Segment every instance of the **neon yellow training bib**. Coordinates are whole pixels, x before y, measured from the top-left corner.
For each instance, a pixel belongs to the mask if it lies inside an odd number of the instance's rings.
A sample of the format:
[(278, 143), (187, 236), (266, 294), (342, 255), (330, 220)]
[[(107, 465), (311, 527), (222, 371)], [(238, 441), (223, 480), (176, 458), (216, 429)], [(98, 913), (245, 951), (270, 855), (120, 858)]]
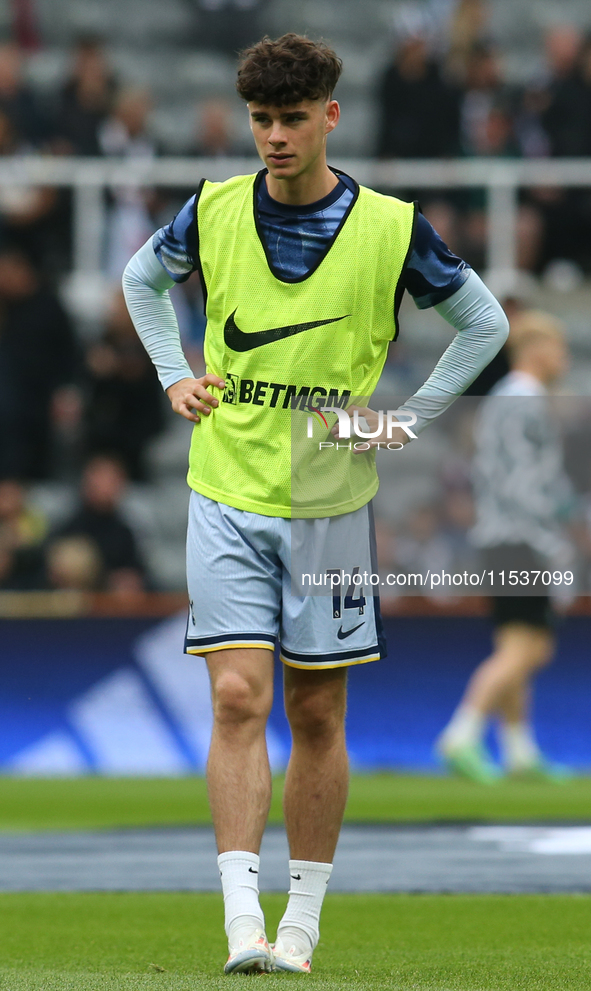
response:
[(390, 341), (396, 337), (400, 276), (411, 245), (415, 212), (414, 205), (358, 186), (354, 198), (327, 251), (308, 276), (288, 281), (274, 275), (258, 227), (256, 212), (258, 185), (265, 177), (265, 169), (256, 175), (238, 176), (223, 183), (203, 182), (197, 197), (196, 215), (200, 272), (206, 293), (205, 357), (207, 369), (223, 377), (227, 386), (218, 409), (195, 425), (190, 448), (188, 482), (193, 489), (214, 500), (244, 510), (270, 516), (332, 516), (354, 511), (372, 498), (379, 485), (372, 458), (353, 458), (360, 477), (339, 500), (320, 494), (310, 510), (292, 511), (292, 419), (294, 406), (348, 405), (349, 397), (371, 397), (382, 371)]

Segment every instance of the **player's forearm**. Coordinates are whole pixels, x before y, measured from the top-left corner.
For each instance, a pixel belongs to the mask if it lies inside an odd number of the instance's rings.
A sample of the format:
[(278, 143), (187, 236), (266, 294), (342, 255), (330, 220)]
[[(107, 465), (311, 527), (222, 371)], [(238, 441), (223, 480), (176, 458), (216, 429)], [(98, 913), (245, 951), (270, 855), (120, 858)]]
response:
[(127, 305), (136, 330), (156, 368), (162, 386), (165, 390), (183, 378), (192, 378), (193, 374), (182, 349), (177, 319), (168, 291), (174, 284), (154, 253), (150, 239), (132, 258), (124, 271), (122, 283)]
[(401, 408), (417, 414), (417, 424), (412, 428), (417, 433), (450, 406), (453, 401), (462, 394), (498, 352), (507, 338), (509, 327), (507, 319), (500, 305), (476, 273), (472, 271), (463, 286), (447, 300), (434, 308), (459, 332), (442, 356), (425, 384)]

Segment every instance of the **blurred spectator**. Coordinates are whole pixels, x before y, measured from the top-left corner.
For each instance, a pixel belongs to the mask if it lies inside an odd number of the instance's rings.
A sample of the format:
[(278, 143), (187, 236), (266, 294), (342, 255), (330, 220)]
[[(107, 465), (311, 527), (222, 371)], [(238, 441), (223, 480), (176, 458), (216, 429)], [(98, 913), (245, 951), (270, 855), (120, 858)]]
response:
[[(547, 68), (546, 79), (525, 93), (524, 104), (533, 111), (529, 114), (532, 122), (537, 114), (537, 123), (543, 134), (546, 145), (546, 153), (558, 157), (591, 155), (591, 98), (590, 45), (574, 25), (561, 25), (550, 28), (545, 37)], [(569, 262), (574, 280), (581, 277), (580, 267), (587, 271), (591, 270), (591, 197), (586, 189), (544, 187), (529, 192), (530, 198), (543, 217), (544, 237), (537, 270), (544, 270), (556, 260)]]
[(19, 547), (30, 546), (41, 543), (45, 536), (47, 529), (47, 522), (45, 518), (39, 511), (31, 509), (26, 503), (26, 490), (23, 484), (15, 479), (2, 479), (0, 483), (0, 528), (5, 532), (10, 533), (13, 545)]
[[(59, 530), (55, 537), (84, 537), (92, 543), (99, 555), (101, 580), (100, 584), (103, 589), (115, 591), (137, 591), (143, 589), (145, 582), (145, 567), (133, 532), (124, 519), (120, 509), (127, 482), (124, 468), (118, 458), (108, 455), (97, 455), (88, 462), (82, 476), (80, 505), (71, 518)], [(51, 570), (51, 554), (47, 564)], [(94, 566), (93, 575), (98, 573)]]
[(461, 113), (461, 142), (464, 153), (468, 155), (496, 155), (515, 154), (515, 150), (508, 94), (503, 83), (501, 69), (497, 54), (490, 47), (480, 44), (472, 49), (467, 58), (464, 96), (462, 100)]
[(98, 131), (99, 148), (105, 155), (138, 158), (153, 158), (157, 153), (156, 141), (148, 134), (148, 116), (152, 106), (152, 99), (148, 90), (141, 88), (129, 88), (121, 91), (114, 100), (112, 113), (101, 122)]
[(457, 0), (449, 23), (449, 47), (447, 59), (447, 65), (452, 77), (461, 83), (465, 77), (467, 65), (470, 54), (477, 45), (487, 42), (489, 15), (489, 9), (487, 4), (481, 0)]
[(526, 158), (544, 158), (550, 155), (550, 143), (547, 134), (542, 125), (541, 115), (546, 104), (544, 95), (538, 87), (526, 87), (521, 94), (520, 103), (516, 111), (514, 123), (515, 133), (521, 154)]
[(83, 398), (78, 383), (61, 387), (54, 396), (52, 403), (52, 426), (53, 430), (52, 459), (52, 474), (55, 478), (72, 483), (78, 476), (85, 445), (83, 410)]
[(89, 451), (106, 450), (116, 452), (124, 464), (129, 475), (136, 480), (143, 480), (146, 476), (144, 457), (146, 444), (164, 427), (162, 393), (154, 368), (131, 322), (122, 292), (118, 291), (113, 298), (106, 328), (102, 338), (89, 349), (86, 360), (87, 392), (85, 420)]
[[(462, 104), (462, 146), (465, 154), (475, 156), (516, 157), (521, 155), (522, 149), (516, 125), (516, 117), (519, 106), (518, 95), (505, 84), (497, 54), (488, 47), (478, 44), (470, 54), (467, 61), (466, 88)], [(543, 224), (537, 204), (525, 199), (520, 203), (517, 227), (517, 267), (530, 272), (537, 267), (541, 253), (543, 237)], [(483, 190), (474, 190), (466, 197), (468, 205), (464, 225), (465, 244), (461, 249), (476, 269), (484, 267), (488, 234), (487, 229), (486, 196)]]
[(98, 591), (102, 589), (104, 568), (100, 553), (95, 541), (83, 535), (57, 538), (49, 543), (46, 553), (46, 583), (52, 590)]
[(393, 61), (387, 68), (380, 82), (378, 93), (379, 123), (377, 153), (381, 157), (414, 158), (452, 156), (459, 152), (459, 92), (443, 78), (439, 66), (432, 60), (425, 37), (413, 36), (405, 39), (400, 45)]
[[(0, 188), (0, 239), (4, 246), (8, 243), (21, 249), (34, 258), (36, 264), (41, 264), (47, 259), (53, 239), (52, 227), (55, 219), (55, 208), (58, 202), (58, 195), (55, 189), (23, 183), (1, 183)], [(25, 153), (27, 148), (20, 133), (16, 129), (6, 112), (0, 108), (0, 156), (10, 157)]]
[[(153, 194), (151, 190), (130, 185), (112, 190), (113, 201), (109, 211), (107, 237), (107, 274), (118, 282), (129, 259), (145, 242), (154, 230), (154, 223), (149, 212)], [(151, 94), (146, 89), (134, 88), (123, 90), (116, 98), (112, 114), (104, 121), (99, 129), (99, 140), (101, 151), (106, 155), (123, 157), (129, 160), (150, 160), (158, 154), (159, 148), (149, 132), (149, 114), (152, 107)]]
[(42, 514), (33, 510), (27, 505), (25, 487), (16, 479), (0, 479), (0, 588), (26, 590), (39, 587), (42, 582), (43, 570), (42, 544), (47, 532), (47, 522)]
[(198, 144), (195, 153), (210, 157), (222, 156), (231, 154), (233, 135), (232, 108), (226, 100), (209, 100), (202, 105), (200, 125), (198, 133)]
[(10, 42), (0, 43), (0, 109), (10, 121), (14, 130), (19, 132), (30, 148), (38, 148), (46, 141), (49, 135), (48, 121), (44, 116), (32, 90), (23, 80), (22, 54), (17, 44)]
[[(59, 209), (65, 195), (54, 188), (4, 182), (0, 187), (0, 243), (18, 247), (30, 255), (38, 265), (53, 271), (65, 255), (61, 245), (69, 236), (62, 229)], [(23, 80), (22, 54), (18, 46), (11, 42), (0, 43), (0, 156), (14, 156), (41, 150), (49, 140), (50, 132), (48, 115), (44, 115), (32, 90)]]
[(197, 156), (218, 157), (236, 154), (251, 154), (253, 149), (238, 146), (236, 140), (236, 129), (233, 118), (233, 108), (229, 101), (217, 98), (204, 101), (199, 107), (196, 124), (195, 142), (189, 153)]
[(52, 409), (62, 388), (74, 382), (77, 363), (77, 346), (69, 321), (56, 296), (43, 285), (37, 272), (22, 253), (12, 250), (0, 251), (0, 476), (33, 479), (47, 478), (51, 469)]
[(55, 126), (55, 149), (65, 154), (94, 156), (100, 154), (99, 129), (110, 109), (115, 89), (115, 81), (106, 59), (102, 43), (95, 37), (79, 38), (74, 51), (74, 62), (71, 75), (63, 87), (59, 98)]
[(583, 45), (582, 35), (572, 24), (552, 27), (546, 34), (545, 44), (549, 76), (545, 89), (545, 108), (542, 113), (542, 123), (548, 137), (551, 156), (575, 156), (584, 154), (589, 145), (587, 112), (588, 108), (585, 98), (585, 87), (581, 74), (579, 60)]

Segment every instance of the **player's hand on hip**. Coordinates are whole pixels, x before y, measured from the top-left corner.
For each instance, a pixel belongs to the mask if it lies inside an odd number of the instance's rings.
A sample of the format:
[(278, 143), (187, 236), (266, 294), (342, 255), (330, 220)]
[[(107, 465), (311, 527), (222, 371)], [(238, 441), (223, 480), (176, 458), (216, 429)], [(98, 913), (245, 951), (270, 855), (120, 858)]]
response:
[(208, 416), (219, 404), (219, 400), (207, 390), (207, 386), (213, 386), (222, 390), (226, 387), (224, 380), (211, 372), (199, 378), (184, 378), (165, 390), (171, 402), (174, 412), (194, 423), (199, 422), (201, 416)]

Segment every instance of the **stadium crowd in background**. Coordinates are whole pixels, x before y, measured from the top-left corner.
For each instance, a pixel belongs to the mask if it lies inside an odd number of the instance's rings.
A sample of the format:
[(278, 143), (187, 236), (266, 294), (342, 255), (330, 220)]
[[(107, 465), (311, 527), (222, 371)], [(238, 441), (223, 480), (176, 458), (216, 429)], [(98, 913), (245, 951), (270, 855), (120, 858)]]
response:
[[(546, 68), (521, 85), (507, 82), (502, 52), (493, 44), (489, 8), (482, 0), (459, 0), (440, 6), (449, 16), (436, 18), (437, 4), (416, 5), (411, 16), (404, 7), (396, 18), (389, 62), (376, 71), (376, 133), (368, 152), (384, 158), (430, 158), (464, 156), (555, 157), (591, 155), (591, 37), (570, 23), (555, 24), (539, 35)], [(0, 46), (0, 152), (7, 155), (39, 150), (45, 154), (143, 156), (178, 151), (178, 140), (169, 148), (150, 133), (151, 93), (144, 88), (132, 87), (114, 71), (107, 46), (99, 36), (81, 35), (72, 48), (69, 67), (62, 83), (52, 95), (45, 94), (26, 81), (26, 53), (9, 37)], [(553, 258), (569, 259), (586, 271), (590, 269), (591, 200), (585, 191), (545, 190), (523, 190), (520, 229), (521, 267), (540, 273)], [(232, 53), (264, 30), (266, 2), (212, 3), (193, 0), (199, 30), (194, 41), (200, 49)], [(196, 133), (186, 139), (186, 154), (221, 155), (246, 152), (241, 135), (232, 135), (231, 108), (226, 97), (206, 98), (198, 109)], [(63, 225), (63, 195), (45, 190), (30, 191), (27, 204), (11, 203), (16, 190), (0, 188), (0, 224), (4, 235), (23, 236), (23, 228)], [(484, 241), (483, 195), (477, 192), (446, 197), (452, 245), (473, 264), (481, 266)], [(120, 233), (135, 210), (132, 226), (138, 237), (153, 226), (155, 203), (136, 193), (135, 203), (121, 202), (123, 191), (115, 195), (112, 242), (122, 251)], [(107, 269), (118, 276), (121, 260), (112, 260), (108, 250)], [(36, 244), (36, 260), (44, 259)], [(426, 204), (434, 198), (422, 192)], [(62, 249), (60, 264), (68, 263)]]
[[(573, 157), (591, 155), (591, 37), (568, 23), (549, 27), (544, 35), (545, 71), (525, 85), (509, 85), (504, 75), (502, 53), (491, 43), (485, 5), (478, 0), (458, 2), (448, 47), (442, 51), (429, 20), (411, 20), (396, 39), (391, 61), (380, 78), (377, 94), (379, 121), (375, 153), (385, 158), (492, 157)], [(556, 258), (569, 260), (586, 273), (590, 267), (591, 199), (587, 191), (529, 190), (521, 192), (518, 232), (518, 267), (540, 274)], [(485, 197), (480, 191), (454, 193), (444, 198), (420, 191), (426, 214), (437, 208), (436, 226), (457, 252), (477, 267), (483, 266), (485, 242)], [(442, 223), (442, 200), (448, 214)]]
[[(103, 267), (108, 300), (90, 335), (80, 332), (76, 311), (69, 312), (63, 281), (72, 268), (72, 206), (70, 190), (1, 183), (0, 192), (0, 479), (18, 487), (26, 507), (22, 486), (53, 478), (76, 486), (87, 458), (101, 453), (118, 458), (132, 482), (151, 481), (146, 449), (167, 423), (160, 387), (122, 307), (117, 285), (126, 262), (153, 230), (167, 222), (186, 197), (187, 190), (116, 188), (108, 193)], [(520, 157), (591, 156), (591, 37), (575, 25), (558, 23), (539, 33), (546, 69), (520, 86), (507, 80), (502, 52), (494, 43), (487, 4), (480, 0), (458, 0), (450, 4), (398, 5), (389, 55), (374, 71), (375, 129), (366, 153), (383, 158)], [(42, 32), (34, 25), (20, 25), (0, 43), (0, 157), (35, 153), (51, 156), (114, 156), (137, 160), (180, 151), (177, 144), (155, 136), (151, 126), (158, 99), (146, 86), (131, 85), (114, 59), (107, 37), (84, 33), (72, 42), (60, 84), (44, 89), (28, 71), (28, 60), (43, 48)], [(591, 195), (586, 189), (522, 189), (519, 202), (518, 266), (540, 276), (558, 259), (568, 261), (577, 276), (591, 273)], [(384, 561), (421, 556), (463, 561), (469, 554), (463, 539), (470, 513), (469, 483), (448, 485), (442, 481), (442, 497), (417, 506), (406, 534), (383, 541)], [(426, 215), (451, 247), (478, 270), (484, 266), (486, 224), (484, 191), (406, 190), (405, 197), (419, 196)], [(228, 56), (266, 31), (270, 0), (192, 0), (196, 28), (189, 41), (200, 52)], [(205, 97), (195, 109), (185, 153), (215, 157), (251, 153), (234, 124), (231, 94)], [(194, 368), (202, 371), (203, 303), (198, 279), (174, 288), (184, 347)], [(4, 531), (0, 586), (20, 585), (23, 579)], [(34, 397), (25, 416), (13, 400), (25, 380)], [(475, 386), (485, 394), (494, 377)], [(406, 360), (402, 341), (395, 361)]]

